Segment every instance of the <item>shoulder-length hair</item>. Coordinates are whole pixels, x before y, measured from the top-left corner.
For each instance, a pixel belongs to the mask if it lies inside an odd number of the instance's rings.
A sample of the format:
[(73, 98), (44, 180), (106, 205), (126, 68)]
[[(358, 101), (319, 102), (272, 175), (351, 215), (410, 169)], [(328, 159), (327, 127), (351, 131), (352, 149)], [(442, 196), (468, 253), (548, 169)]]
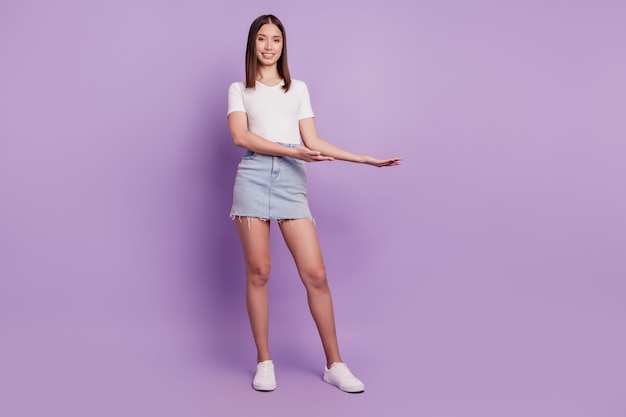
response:
[(256, 54), (256, 37), (261, 27), (266, 24), (275, 24), (281, 32), (283, 42), (281, 55), (277, 62), (277, 68), (279, 75), (283, 78), (284, 82), (283, 88), (285, 92), (289, 90), (291, 83), (290, 73), (288, 68), (286, 36), (284, 27), (278, 18), (273, 15), (263, 15), (255, 19), (251, 25), (248, 36), (246, 51), (246, 88), (252, 88), (255, 86), (258, 67), (258, 60)]

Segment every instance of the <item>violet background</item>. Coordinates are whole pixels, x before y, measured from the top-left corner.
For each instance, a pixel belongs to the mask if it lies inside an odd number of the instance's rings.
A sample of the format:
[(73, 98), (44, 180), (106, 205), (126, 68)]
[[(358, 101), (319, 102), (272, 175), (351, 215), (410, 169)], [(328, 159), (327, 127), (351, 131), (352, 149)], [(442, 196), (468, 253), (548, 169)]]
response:
[[(140, 1), (1, 1), (0, 12), (0, 416), (260, 416), (369, 415), (453, 417), (623, 417), (626, 413), (626, 307), (625, 78), (626, 5), (618, 1), (329, 1)], [(253, 18), (264, 13), (276, 13), (287, 27), (291, 75), (308, 83), (320, 134), (343, 148), (382, 157), (403, 156), (401, 167), (382, 169), (337, 162), (309, 165), (310, 202), (321, 239), (332, 288), (343, 357), (368, 387), (364, 395), (348, 395), (320, 381), (324, 358), (295, 268), (274, 226), (271, 339), (280, 387), (269, 395), (250, 389), (255, 354), (244, 305), (244, 272), (237, 234), (228, 216), (234, 174), (242, 151), (230, 143), (225, 118), (227, 85), (242, 78), (246, 33)]]

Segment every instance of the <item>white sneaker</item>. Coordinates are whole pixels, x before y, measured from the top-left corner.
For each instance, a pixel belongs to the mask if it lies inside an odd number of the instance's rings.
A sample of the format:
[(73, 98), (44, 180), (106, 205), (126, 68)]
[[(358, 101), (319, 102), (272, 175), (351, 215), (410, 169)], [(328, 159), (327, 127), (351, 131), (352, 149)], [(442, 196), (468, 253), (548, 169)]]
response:
[(323, 380), (328, 383), (336, 386), (343, 391), (351, 393), (359, 393), (364, 392), (365, 388), (364, 384), (352, 374), (345, 363), (336, 362), (332, 364), (330, 369), (326, 368), (324, 373)]
[(276, 387), (276, 383), (274, 369), (274, 365), (272, 360), (266, 360), (257, 364), (257, 370), (252, 383), (253, 388), (258, 391), (273, 391)]

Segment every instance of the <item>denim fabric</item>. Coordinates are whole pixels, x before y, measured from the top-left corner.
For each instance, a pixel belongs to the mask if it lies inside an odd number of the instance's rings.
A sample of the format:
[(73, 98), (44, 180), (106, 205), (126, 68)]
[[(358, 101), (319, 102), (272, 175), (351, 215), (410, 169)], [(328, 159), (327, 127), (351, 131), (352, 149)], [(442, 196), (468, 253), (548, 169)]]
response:
[[(254, 217), (262, 219), (275, 219), (280, 220), (304, 218), (312, 218), (306, 194), (306, 177), (305, 162), (294, 158), (268, 155), (247, 151), (239, 164), (235, 181), (233, 197), (233, 203), (230, 214), (231, 218), (240, 217)], [(292, 144), (280, 144), (284, 146), (293, 147), (299, 146)]]

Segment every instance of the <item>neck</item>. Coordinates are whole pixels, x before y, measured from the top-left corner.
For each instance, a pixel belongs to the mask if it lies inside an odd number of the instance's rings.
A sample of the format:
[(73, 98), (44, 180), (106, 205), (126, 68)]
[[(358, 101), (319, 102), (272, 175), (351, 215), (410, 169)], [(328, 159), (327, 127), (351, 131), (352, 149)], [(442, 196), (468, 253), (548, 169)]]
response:
[(276, 64), (268, 67), (260, 66), (257, 71), (256, 79), (259, 81), (268, 80), (280, 80), (281, 78), (278, 72)]

